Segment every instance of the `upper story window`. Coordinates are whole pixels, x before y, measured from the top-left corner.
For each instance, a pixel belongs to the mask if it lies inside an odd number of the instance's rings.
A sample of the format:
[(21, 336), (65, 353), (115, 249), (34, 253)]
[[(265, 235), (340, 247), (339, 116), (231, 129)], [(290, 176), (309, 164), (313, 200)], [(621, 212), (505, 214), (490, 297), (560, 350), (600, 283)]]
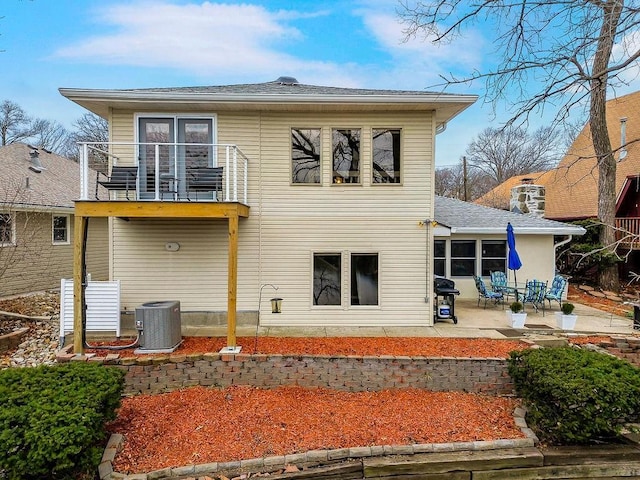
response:
[(60, 216), (53, 215), (52, 220), (52, 240), (53, 244), (70, 244), (69, 233), (69, 216), (66, 215)]
[(321, 177), (321, 160), (320, 147), (321, 129), (317, 128), (313, 129), (292, 128), (291, 133), (291, 150), (292, 172), (292, 183), (311, 184), (319, 184)]
[(372, 134), (372, 183), (400, 183), (401, 179), (401, 165), (400, 158), (401, 154), (400, 145), (400, 129), (373, 129)]
[(361, 168), (360, 159), (360, 147), (361, 129), (332, 129), (332, 146), (333, 184), (352, 183), (360, 183)]
[(0, 213), (0, 246), (9, 246), (15, 244), (15, 226), (14, 222), (13, 215), (8, 213)]

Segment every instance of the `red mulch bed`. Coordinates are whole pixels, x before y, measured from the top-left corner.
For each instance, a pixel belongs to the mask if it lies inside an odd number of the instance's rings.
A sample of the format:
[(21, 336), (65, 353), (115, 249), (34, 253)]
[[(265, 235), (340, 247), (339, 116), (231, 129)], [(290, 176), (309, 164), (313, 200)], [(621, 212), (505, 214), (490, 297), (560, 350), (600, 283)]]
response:
[[(472, 358), (507, 358), (510, 351), (528, 348), (528, 343), (515, 340), (504, 340), (481, 338), (402, 337), (260, 337), (256, 340), (252, 337), (238, 337), (237, 344), (242, 346), (241, 353), (280, 354), (303, 355), (334, 355), (379, 356), (383, 355)], [(184, 337), (183, 342), (174, 353), (178, 355), (220, 351), (226, 344), (226, 337)], [(116, 351), (96, 348), (86, 350), (86, 353), (95, 353), (101, 355), (117, 353), (124, 357), (135, 356), (133, 348)], [(97, 346), (107, 344), (114, 346), (115, 342), (93, 342)], [(119, 342), (127, 345), (130, 341)]]
[[(414, 389), (351, 393), (326, 389), (306, 389), (299, 387), (282, 387), (270, 390), (236, 386), (222, 390), (196, 387), (165, 394), (129, 397), (124, 399), (116, 421), (110, 425), (110, 431), (125, 435), (124, 449), (117, 455), (114, 467), (119, 472), (144, 472), (196, 463), (222, 462), (267, 456), (291, 454), (316, 449), (331, 449), (375, 445), (454, 442), (524, 437), (512, 418), (517, 400), (456, 392), (431, 392)], [(487, 339), (362, 337), (354, 338), (293, 338), (259, 337), (258, 353), (333, 355), (383, 355), (506, 358), (510, 351), (528, 348), (529, 344), (520, 341)], [(218, 351), (226, 345), (226, 338), (186, 337), (176, 354), (185, 354)], [(255, 337), (238, 338), (246, 353), (254, 353)]]
[(512, 414), (518, 402), (512, 398), (498, 398), (458, 392), (430, 392), (414, 389), (351, 393), (325, 389), (306, 389), (299, 387), (283, 387), (267, 390), (244, 386), (234, 386), (222, 390), (195, 387), (164, 394), (129, 397), (124, 399), (117, 420), (108, 427), (111, 432), (124, 434), (124, 449), (115, 457), (114, 470), (122, 473), (147, 472), (163, 468), (211, 462), (223, 462), (268, 456), (292, 454), (317, 449), (331, 449), (378, 445), (394, 445), (522, 438), (523, 434), (515, 424)]

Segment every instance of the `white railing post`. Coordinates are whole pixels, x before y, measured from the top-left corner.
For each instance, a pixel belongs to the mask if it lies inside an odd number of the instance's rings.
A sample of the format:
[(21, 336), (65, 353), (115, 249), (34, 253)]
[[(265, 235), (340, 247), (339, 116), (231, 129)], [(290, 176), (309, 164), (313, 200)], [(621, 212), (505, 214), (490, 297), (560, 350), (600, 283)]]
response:
[(226, 152), (226, 187), (225, 192), (224, 201), (227, 202), (229, 201), (230, 179), (230, 146), (226, 144), (225, 148)]
[(160, 200), (160, 145), (156, 143), (155, 148), (155, 183), (154, 187), (155, 191), (155, 199), (156, 201)]
[(247, 204), (248, 200), (248, 161), (247, 157), (243, 155), (244, 161), (244, 170), (243, 174), (244, 178), (244, 203)]
[(81, 181), (80, 188), (80, 200), (88, 200), (88, 188), (89, 190), (88, 181), (88, 145), (85, 143), (81, 144), (81, 149), (80, 153), (81, 157), (80, 166)]
[(234, 174), (233, 183), (233, 189), (234, 187), (233, 196), (233, 201), (237, 203), (238, 197), (238, 175), (237, 152), (237, 146), (233, 146), (233, 176)]

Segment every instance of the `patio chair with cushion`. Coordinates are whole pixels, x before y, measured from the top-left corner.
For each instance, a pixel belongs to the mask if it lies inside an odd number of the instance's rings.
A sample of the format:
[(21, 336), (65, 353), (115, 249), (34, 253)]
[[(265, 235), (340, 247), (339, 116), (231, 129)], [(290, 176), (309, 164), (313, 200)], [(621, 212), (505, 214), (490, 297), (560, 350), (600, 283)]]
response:
[(540, 306), (542, 308), (544, 317), (545, 304), (544, 303), (547, 283), (539, 280), (527, 280), (521, 302), (523, 305), (523, 312), (527, 304), (531, 304), (534, 308), (537, 313)]
[(561, 309), (562, 305), (562, 298), (563, 294), (568, 282), (566, 278), (561, 275), (557, 275), (553, 278), (551, 286), (549, 290), (545, 295), (545, 300), (547, 300), (549, 304), (549, 309), (551, 306), (551, 301), (553, 300), (558, 302)]
[(484, 307), (486, 310), (486, 305), (488, 300), (492, 300), (495, 306), (503, 300), (503, 293), (492, 289), (488, 289), (482, 278), (474, 275), (474, 279), (476, 287), (478, 291), (478, 307), (481, 299), (484, 299)]
[(508, 286), (507, 277), (505, 273), (501, 271), (491, 271), (490, 273), (491, 287), (493, 291), (503, 293), (503, 295), (508, 301), (509, 295), (515, 295), (517, 289)]

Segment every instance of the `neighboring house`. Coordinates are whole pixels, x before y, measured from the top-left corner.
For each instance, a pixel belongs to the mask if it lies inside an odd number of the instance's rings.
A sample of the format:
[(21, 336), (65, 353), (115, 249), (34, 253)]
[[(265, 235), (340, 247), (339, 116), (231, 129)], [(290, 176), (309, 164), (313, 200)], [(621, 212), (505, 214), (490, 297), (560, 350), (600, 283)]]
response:
[[(30, 292), (59, 288), (61, 278), (72, 278), (73, 270), (74, 201), (79, 198), (80, 190), (78, 183), (79, 164), (41, 148), (36, 148), (20, 142), (0, 147), (0, 231), (0, 297)], [(106, 222), (98, 220), (93, 227), (87, 243), (88, 259), (87, 271), (94, 280), (106, 280), (108, 276), (108, 232)]]
[(555, 264), (557, 248), (571, 239), (573, 235), (583, 235), (586, 231), (581, 227), (536, 217), (483, 206), (450, 198), (436, 196), (434, 221), (438, 223), (434, 228), (434, 274), (451, 278), (459, 289), (461, 298), (474, 298), (478, 295), (472, 275), (482, 276), (489, 285), (490, 272), (498, 270), (508, 273), (509, 281), (513, 281), (514, 272), (507, 269), (507, 257), (506, 230), (508, 222), (512, 224), (516, 238), (516, 249), (522, 262), (522, 267), (516, 272), (518, 284), (532, 279), (543, 280), (550, 284), (556, 272)]
[[(513, 210), (513, 206), (518, 205), (517, 196), (531, 199), (529, 204), (538, 206), (545, 218), (563, 221), (570, 221), (597, 218), (598, 208), (598, 170), (588, 123), (575, 140), (567, 153), (557, 167), (549, 171), (512, 177), (476, 201), (479, 204)], [(615, 157), (618, 161), (616, 167), (616, 227), (640, 236), (640, 141), (640, 91), (610, 100), (606, 103), (609, 135)], [(634, 251), (640, 249), (640, 244), (636, 236), (635, 243), (625, 242), (620, 247), (634, 250), (629, 262), (639, 264), (640, 256)]]
[[(432, 239), (422, 220), (433, 213), (434, 150), (436, 135), (453, 118), (474, 102), (477, 96), (426, 92), (337, 88), (299, 84), (295, 79), (284, 77), (270, 83), (208, 87), (117, 90), (60, 89), (61, 94), (109, 121), (113, 164), (138, 166), (136, 192), (111, 192), (111, 199), (94, 200), (86, 183), (76, 209), (84, 218), (109, 217), (111, 232), (110, 277), (122, 281), (121, 304), (129, 311), (150, 300), (180, 300), (183, 319), (206, 322), (226, 321), (230, 324), (229, 343), (233, 345), (236, 316), (255, 324), (258, 310), (260, 324), (317, 326), (432, 325), (432, 281), (427, 275), (431, 261), (426, 250)], [(278, 287), (277, 296), (283, 298), (282, 313), (272, 314), (267, 300), (274, 294), (271, 285)]]

